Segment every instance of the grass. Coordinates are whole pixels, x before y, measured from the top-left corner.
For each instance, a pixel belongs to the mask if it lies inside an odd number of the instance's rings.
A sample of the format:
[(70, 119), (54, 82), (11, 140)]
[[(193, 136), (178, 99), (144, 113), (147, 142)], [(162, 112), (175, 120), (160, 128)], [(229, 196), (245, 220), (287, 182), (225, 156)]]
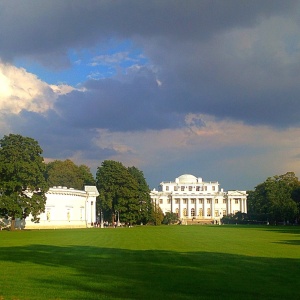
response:
[(153, 227), (143, 226), (134, 228), (19, 231), (12, 232), (0, 231), (0, 300), (65, 299), (229, 299), (299, 299), (300, 267), (300, 227), (203, 226), (167, 226)]

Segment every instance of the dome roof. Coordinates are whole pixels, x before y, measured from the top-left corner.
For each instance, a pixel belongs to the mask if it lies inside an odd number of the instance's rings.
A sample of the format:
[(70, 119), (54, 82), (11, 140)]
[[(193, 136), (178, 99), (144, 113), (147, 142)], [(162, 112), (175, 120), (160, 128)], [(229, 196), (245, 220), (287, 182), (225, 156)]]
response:
[(186, 174), (182, 175), (178, 177), (179, 183), (197, 183), (197, 178), (194, 176), (189, 174)]

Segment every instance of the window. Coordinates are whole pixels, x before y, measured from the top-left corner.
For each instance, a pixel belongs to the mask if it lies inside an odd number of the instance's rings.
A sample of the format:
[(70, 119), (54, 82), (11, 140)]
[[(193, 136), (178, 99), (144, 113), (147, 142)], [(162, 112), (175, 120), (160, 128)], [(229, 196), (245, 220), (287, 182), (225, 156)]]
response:
[(174, 186), (174, 191), (178, 191), (178, 186)]
[(211, 203), (211, 199), (207, 199), (207, 204), (210, 204)]
[(195, 199), (191, 199), (191, 204), (195, 204)]
[(218, 204), (218, 199), (215, 199), (215, 204)]
[(186, 204), (187, 203), (187, 199), (183, 199), (183, 204)]
[(179, 203), (179, 199), (175, 199), (175, 204), (178, 204)]
[(161, 204), (163, 204), (163, 199), (160, 199), (159, 202)]
[(192, 191), (192, 186), (189, 186), (189, 191)]
[(226, 199), (223, 199), (223, 204), (226, 204)]
[(203, 204), (203, 199), (199, 199), (199, 204)]
[(176, 208), (175, 213), (177, 214), (177, 218), (179, 215), (179, 210), (180, 209)]
[(211, 216), (211, 209), (209, 207), (207, 210), (207, 216)]
[(181, 186), (181, 191), (184, 191), (185, 189), (185, 187), (183, 186)]
[(169, 186), (166, 186), (166, 191), (169, 191)]
[(196, 188), (196, 191), (200, 191), (200, 187), (198, 185)]
[(239, 199), (235, 199), (235, 204), (238, 204), (239, 203)]
[(212, 186), (212, 191), (215, 191), (215, 186)]
[(218, 217), (219, 215), (219, 211), (217, 210), (215, 210), (215, 217)]
[(205, 186), (204, 189), (204, 191), (207, 191), (207, 186)]
[(195, 215), (195, 209), (193, 207), (191, 210), (191, 216), (194, 217)]
[(202, 217), (203, 215), (203, 209), (201, 207), (199, 210), (199, 217)]
[(227, 213), (226, 210), (223, 210), (223, 216), (226, 216)]
[(168, 205), (169, 203), (170, 205), (171, 201), (168, 197), (167, 202)]

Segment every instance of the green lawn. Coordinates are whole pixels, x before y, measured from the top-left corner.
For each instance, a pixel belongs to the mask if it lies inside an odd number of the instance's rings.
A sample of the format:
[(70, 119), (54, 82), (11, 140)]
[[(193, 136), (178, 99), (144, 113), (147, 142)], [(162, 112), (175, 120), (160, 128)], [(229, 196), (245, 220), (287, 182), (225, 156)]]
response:
[(142, 226), (132, 228), (100, 229), (16, 231), (14, 232), (0, 231), (0, 300), (17, 299), (135, 299), (291, 299), (300, 299), (300, 227), (274, 227), (228, 226), (162, 226), (156, 227)]

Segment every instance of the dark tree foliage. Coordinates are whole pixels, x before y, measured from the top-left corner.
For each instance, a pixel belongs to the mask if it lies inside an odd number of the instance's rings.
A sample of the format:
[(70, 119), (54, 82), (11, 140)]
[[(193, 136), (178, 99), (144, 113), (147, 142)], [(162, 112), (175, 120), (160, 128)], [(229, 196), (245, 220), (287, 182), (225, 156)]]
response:
[(230, 214), (225, 216), (221, 219), (222, 223), (227, 224), (248, 224), (250, 222), (246, 213), (243, 213), (239, 211), (240, 212), (238, 212), (234, 214)]
[(299, 188), (300, 184), (298, 179), (293, 172), (289, 172), (283, 175), (270, 177), (264, 182), (256, 186), (254, 191), (249, 192), (248, 201), (248, 213), (251, 218), (276, 224), (280, 222), (294, 222), (299, 213), (296, 200), (294, 199), (299, 199), (298, 196)]
[(97, 203), (98, 210), (102, 211), (105, 220), (110, 221), (114, 221), (116, 216), (116, 212), (119, 212), (120, 221), (132, 224), (137, 224), (140, 220), (140, 215), (139, 188), (138, 183), (134, 177), (130, 173), (126, 167), (122, 165), (122, 163), (110, 160), (105, 160), (97, 170), (96, 179), (96, 185), (100, 194)]
[(152, 204), (150, 194), (150, 190), (143, 173), (142, 171), (133, 166), (128, 168), (129, 173), (134, 177), (138, 184), (139, 202), (140, 209), (139, 214), (139, 222), (143, 224), (144, 224), (148, 223), (151, 218), (151, 214)]
[(49, 188), (44, 177), (45, 166), (42, 155), (42, 150), (37, 141), (31, 138), (13, 134), (3, 137), (0, 141), (0, 212), (11, 219), (11, 229), (14, 230), (16, 218), (25, 218), (31, 214), (32, 220), (38, 222), (38, 215), (43, 212), (45, 208), (46, 198), (45, 194)]
[(83, 189), (84, 185), (95, 185), (95, 181), (92, 174), (91, 174), (90, 170), (87, 166), (83, 165), (78, 166), (68, 159), (64, 161), (56, 160), (47, 164), (46, 167), (45, 177), (49, 186), (65, 186), (69, 188)]
[(161, 223), (168, 225), (178, 223), (179, 219), (178, 220), (178, 215), (176, 213), (170, 212), (166, 212), (164, 216), (163, 222)]

